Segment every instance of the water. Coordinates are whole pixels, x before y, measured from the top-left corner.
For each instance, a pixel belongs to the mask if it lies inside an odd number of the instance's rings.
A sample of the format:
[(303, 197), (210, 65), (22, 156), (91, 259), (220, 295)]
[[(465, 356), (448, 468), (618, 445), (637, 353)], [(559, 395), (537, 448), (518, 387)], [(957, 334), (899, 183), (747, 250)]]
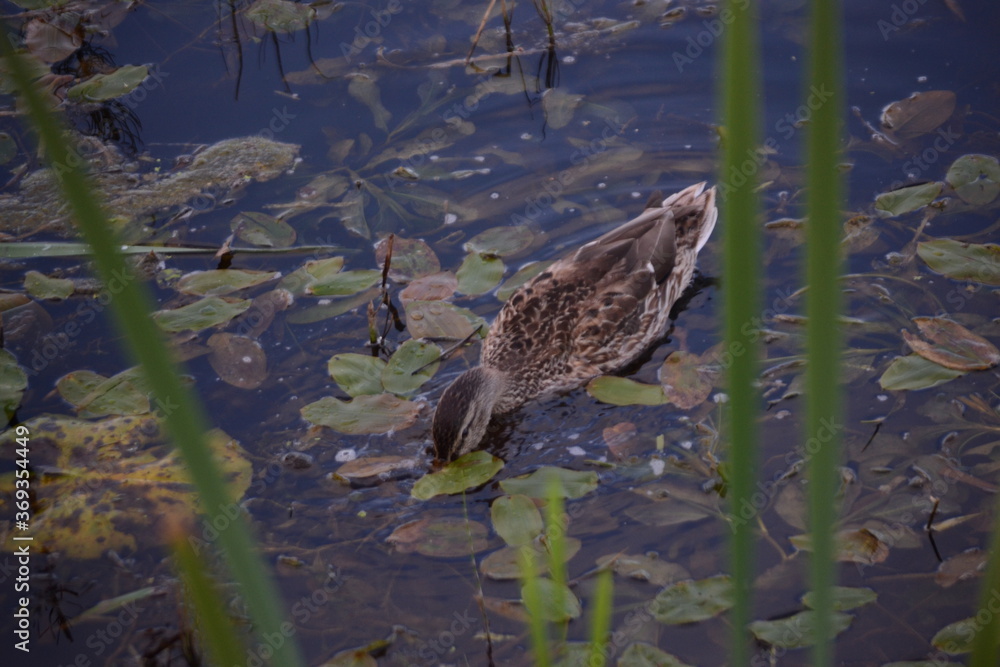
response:
[[(685, 5), (686, 15), (669, 29), (658, 26), (667, 3), (562, 5), (554, 56), (547, 54), (544, 26), (529, 5), (518, 6), (512, 23), (518, 58), (485, 60), (504, 49), (499, 19), (490, 20), (473, 61), (510, 67), (497, 76), (437, 64), (464, 59), (484, 6), (442, 3), (348, 6), (305, 31), (275, 37), (222, 8), (183, 3), (138, 6), (104, 44), (118, 64), (151, 63), (157, 76), (134, 105), (141, 155), (166, 172), (176, 157), (225, 138), (258, 134), (301, 145), (301, 162), (291, 174), (241, 189), (229, 205), (219, 199), (176, 230), (186, 243), (220, 244), (234, 214), (292, 202), (323, 173), (363, 183), (369, 239), (350, 232), (339, 222), (344, 210), (326, 206), (291, 218), (300, 242), (345, 246), (346, 269), (377, 269), (371, 243), (386, 233), (425, 239), (448, 271), (459, 268), (467, 238), (496, 225), (528, 224), (536, 236), (530, 248), (505, 259), (508, 277), (524, 262), (555, 257), (637, 213), (651, 190), (673, 191), (701, 179), (715, 182), (718, 108), (715, 99), (720, 16), (708, 6)], [(422, 469), (351, 487), (332, 478), (340, 453), (426, 458), (431, 407), (454, 376), (477, 359), (478, 345), (455, 354), (421, 390), (426, 406), (413, 426), (382, 437), (309, 430), (298, 410), (328, 394), (344, 398), (324, 370), (331, 354), (367, 351), (368, 325), (364, 307), (309, 325), (285, 321), (315, 301), (303, 296), (259, 340), (268, 357), (269, 378), (259, 389), (239, 390), (221, 381), (203, 355), (187, 366), (214, 424), (242, 443), (254, 466), (245, 504), (289, 608), (289, 619), (311, 665), (342, 651), (389, 637), (384, 664), (487, 664), (478, 596), (484, 596), (497, 664), (527, 664), (527, 636), (509, 603), (520, 598), (519, 583), (476, 578), (469, 555), (433, 558), (392, 546), (386, 538), (410, 521), (464, 517), (490, 527), (490, 502), (504, 493), (494, 481), (468, 495), (413, 502), (408, 493)], [(935, 655), (928, 641), (945, 624), (970, 615), (976, 579), (944, 587), (933, 579), (939, 560), (984, 545), (995, 475), (989, 441), (996, 429), (996, 372), (974, 373), (924, 392), (883, 392), (877, 381), (893, 357), (907, 351), (898, 334), (912, 316), (948, 314), (996, 342), (988, 291), (931, 273), (919, 260), (895, 269), (885, 254), (906, 251), (920, 217), (912, 215), (872, 222), (877, 238), (848, 254), (848, 315), (866, 322), (848, 329), (846, 444), (844, 529), (873, 531), (889, 551), (881, 563), (844, 563), (841, 584), (874, 588), (880, 603), (863, 607), (837, 644), (844, 664), (873, 664)], [(720, 406), (711, 397), (695, 409), (603, 406), (582, 390), (522, 411), (488, 444), (507, 461), (501, 480), (548, 465), (598, 472), (599, 489), (568, 503), (569, 535), (582, 543), (568, 567), (585, 615), (567, 628), (572, 641), (585, 640), (594, 562), (607, 555), (651, 556), (674, 567), (669, 579), (710, 577), (725, 571), (726, 524), (715, 515)], [(937, 149), (932, 133), (893, 153), (875, 147), (860, 120), (845, 112), (850, 213), (870, 213), (873, 196), (895, 183), (941, 179), (954, 159), (968, 151), (997, 155), (996, 6), (965, 1), (963, 23), (944, 4), (848, 2), (845, 8), (847, 102), (875, 126), (883, 106), (922, 90), (952, 90), (957, 95), (956, 140)], [(144, 545), (85, 561), (68, 549), (34, 560), (32, 664), (90, 665), (183, 664), (180, 635), (191, 628), (163, 549)], [(801, 457), (800, 367), (791, 365), (764, 377), (763, 388), (773, 405), (762, 420), (762, 470), (764, 507), (756, 618), (773, 619), (802, 610), (804, 557), (788, 539), (801, 532), (800, 476), (783, 477)], [(767, 220), (802, 216), (802, 76), (805, 21), (798, 2), (763, 7), (763, 136), (772, 154), (761, 169)], [(76, 296), (65, 302), (39, 301), (18, 337), (5, 315), (7, 346), (32, 374), (17, 418), (73, 411), (52, 389), (63, 374), (87, 368), (110, 376), (128, 366), (96, 300)], [(615, 656), (637, 641), (652, 643), (692, 664), (723, 664), (728, 628), (720, 619), (682, 627), (658, 624), (644, 611), (663, 584), (615, 577)], [(663, 360), (677, 348), (701, 355), (718, 342), (717, 296), (719, 276), (722, 223), (699, 261), (700, 275), (668, 339), (629, 370), (629, 378), (653, 384)], [(780, 318), (799, 313), (798, 232), (773, 230), (766, 233), (766, 368), (792, 360), (801, 350), (801, 328)], [(926, 233), (987, 242), (993, 222), (989, 211), (972, 211), (934, 219)], [(26, 268), (78, 278), (89, 274), (78, 259), (31, 259), (4, 267), (4, 288), (20, 290)], [(389, 176), (400, 164), (419, 174), (430, 204), (407, 203), (399, 214), (373, 193), (409, 193), (413, 187)], [(284, 256), (236, 255), (233, 268), (292, 272), (314, 253)], [(101, 601), (148, 586), (157, 592), (95, 620), (72, 624), (72, 618)], [(972, 517), (929, 541), (923, 531), (931, 493), (941, 500), (936, 519)], [(627, 458), (610, 466), (604, 431), (633, 425)], [(500, 307), (494, 294), (452, 299), (489, 320)], [(384, 112), (374, 113), (348, 74), (374, 78)], [(166, 265), (179, 272), (216, 268), (216, 259), (177, 256)], [(375, 159), (423, 135), (432, 140), (408, 158)], [(95, 317), (74, 336), (56, 337), (89, 306)], [(162, 308), (180, 305), (174, 288), (163, 282), (155, 288)], [(779, 654), (778, 664), (807, 664), (803, 650)], [(491, 531), (477, 561), (503, 546)], [(0, 591), (6, 610), (14, 598), (9, 578)], [(254, 664), (269, 648), (252, 647), (246, 664)], [(213, 527), (203, 522), (196, 537), (210, 542)], [(409, 339), (407, 331), (390, 331), (390, 345)], [(478, 171), (462, 179), (446, 177), (457, 169)], [(674, 515), (708, 507), (683, 523)], [(663, 494), (681, 501), (663, 512)]]

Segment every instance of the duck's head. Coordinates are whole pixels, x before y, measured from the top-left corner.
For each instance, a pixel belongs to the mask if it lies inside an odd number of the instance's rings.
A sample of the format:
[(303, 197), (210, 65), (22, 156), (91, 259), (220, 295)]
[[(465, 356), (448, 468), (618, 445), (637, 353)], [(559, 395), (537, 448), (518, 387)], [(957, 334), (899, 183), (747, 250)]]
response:
[(476, 449), (484, 437), (496, 403), (504, 392), (506, 382), (504, 373), (496, 369), (480, 366), (464, 372), (446, 389), (437, 406), (432, 423), (432, 433), (437, 458), (445, 460), (451, 460)]

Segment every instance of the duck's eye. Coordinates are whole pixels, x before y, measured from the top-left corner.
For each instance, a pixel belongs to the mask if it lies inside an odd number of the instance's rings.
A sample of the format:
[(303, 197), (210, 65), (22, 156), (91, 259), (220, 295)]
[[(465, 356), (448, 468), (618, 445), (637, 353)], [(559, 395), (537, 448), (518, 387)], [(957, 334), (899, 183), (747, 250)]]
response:
[(471, 428), (471, 426), (466, 426), (463, 430), (461, 434), (461, 441), (463, 441), (467, 440), (470, 434)]

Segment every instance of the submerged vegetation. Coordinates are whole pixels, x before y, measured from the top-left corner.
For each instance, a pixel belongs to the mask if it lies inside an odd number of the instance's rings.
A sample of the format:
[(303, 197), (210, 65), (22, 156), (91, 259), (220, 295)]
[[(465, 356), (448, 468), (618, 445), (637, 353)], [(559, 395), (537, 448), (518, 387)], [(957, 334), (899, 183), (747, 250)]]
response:
[[(70, 662), (55, 636), (71, 646), (122, 607), (142, 607), (115, 648), (122, 661), (248, 663), (347, 665), (413, 663), (647, 665), (831, 663), (833, 654), (873, 664), (950, 664), (975, 651), (976, 664), (995, 664), (996, 615), (983, 616), (1000, 581), (998, 539), (998, 328), (990, 306), (1000, 279), (1000, 248), (991, 242), (1000, 195), (996, 114), (981, 99), (939, 81), (914, 94), (874, 92), (881, 115), (858, 109), (848, 125), (836, 94), (800, 101), (761, 139), (755, 113), (755, 19), (747, 4), (645, 2), (603, 7), (539, 0), (532, 15), (506, 3), (433, 3), (422, 16), (397, 3), (379, 11), (328, 3), (257, 0), (229, 5), (213, 28), (237, 95), (245, 94), (245, 48), (276, 56), (282, 99), (256, 135), (142, 150), (140, 105), (171, 80), (159, 64), (118, 66), (101, 45), (140, 4), (28, 8), (18, 16), (20, 59), (3, 56), (0, 79), (12, 117), (29, 109), (43, 141), (37, 154), (20, 125), (0, 134), (0, 161), (9, 178), (0, 198), (3, 273), (0, 393), (10, 426), (0, 437), (6, 452), (31, 433), (31, 532), (38, 547), (32, 596), (45, 637), (32, 638), (57, 661)], [(477, 349), (502, 301), (568, 246), (631, 217), (650, 190), (716, 173), (724, 205), (722, 285), (727, 336), (720, 343), (707, 276), (681, 305), (672, 340), (624, 376), (605, 377), (496, 431), (485, 450), (436, 468), (426, 447), (430, 403)], [(570, 69), (582, 62), (612, 80), (611, 61), (643, 41), (676, 49), (651, 96), (646, 81), (587, 85)], [(728, 83), (724, 117), (672, 100), (706, 90), (700, 57), (723, 45)], [(812, 90), (838, 90), (836, 30), (812, 53)], [(3, 549), (15, 550), (16, 474), (0, 474)], [(122, 361), (115, 337), (94, 324), (114, 310), (139, 367)], [(793, 42), (807, 36), (796, 11), (776, 11)], [(57, 104), (72, 128), (59, 136), (42, 109)], [(324, 109), (313, 135), (292, 126), (311, 109)], [(807, 278), (788, 277), (792, 259), (806, 245)], [(839, 10), (836, 2), (815, 1), (818, 27)], [(808, 174), (796, 149), (800, 131), (811, 138)], [(314, 38), (343, 26), (344, 49)], [(187, 362), (187, 376), (175, 376), (169, 360)], [(838, 173), (852, 193), (845, 202), (837, 191)], [(93, 252), (73, 241), (73, 220)], [(212, 418), (203, 422), (192, 388)], [(710, 253), (703, 272), (721, 271)]]

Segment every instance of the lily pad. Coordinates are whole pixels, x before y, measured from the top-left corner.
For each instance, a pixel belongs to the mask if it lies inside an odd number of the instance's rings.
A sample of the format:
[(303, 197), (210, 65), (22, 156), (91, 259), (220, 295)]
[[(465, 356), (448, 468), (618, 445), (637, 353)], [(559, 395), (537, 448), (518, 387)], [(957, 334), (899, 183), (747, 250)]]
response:
[(24, 391), (28, 384), (26, 372), (20, 368), (15, 357), (8, 351), (0, 348), (0, 404), (3, 408), (5, 417), (5, 423), (9, 422), (14, 413), (20, 405)]
[(427, 500), (438, 495), (455, 494), (482, 485), (494, 477), (504, 465), (502, 460), (484, 451), (476, 451), (465, 455), (447, 465), (439, 471), (425, 475), (415, 483), (411, 492), (412, 497), (419, 500)]
[(333, 473), (334, 478), (346, 481), (363, 480), (386, 477), (398, 471), (414, 471), (423, 465), (421, 461), (412, 457), (396, 456), (377, 456), (371, 457), (358, 458), (345, 463)]
[(664, 393), (663, 387), (659, 385), (650, 385), (634, 381), (630, 379), (614, 376), (600, 376), (590, 381), (585, 390), (593, 397), (602, 402), (614, 405), (649, 405), (653, 406), (665, 404), (668, 400)]
[(467, 242), (464, 247), (468, 252), (500, 256), (515, 254), (529, 247), (534, 239), (534, 234), (528, 226), (521, 225), (492, 228), (479, 233)]
[(448, 299), (456, 291), (458, 284), (455, 275), (450, 272), (440, 272), (418, 278), (409, 283), (399, 294), (400, 301), (405, 305), (413, 301), (432, 301)]
[(882, 388), (888, 390), (915, 390), (924, 389), (940, 385), (964, 374), (963, 372), (947, 368), (916, 354), (898, 357), (893, 361), (880, 378), (879, 382)]
[(919, 243), (917, 250), (919, 255), (930, 268), (936, 272), (958, 280), (969, 280), (991, 285), (1000, 285), (1000, 246), (993, 244), (978, 244), (964, 243), (950, 239), (937, 239), (937, 240)]
[(81, 417), (101, 417), (111, 415), (137, 415), (149, 413), (151, 408), (144, 381), (136, 367), (117, 374), (110, 378), (91, 371), (84, 370), (68, 373), (56, 381), (56, 389), (63, 398), (75, 407)]
[(332, 397), (325, 397), (303, 407), (300, 412), (305, 419), (314, 424), (328, 427), (345, 434), (368, 434), (387, 433), (409, 427), (415, 423), (421, 408), (420, 404), (405, 400), (387, 393), (373, 396), (369, 395), (358, 396), (350, 401), (341, 401)]
[[(952, 623), (939, 630), (930, 641), (932, 645), (943, 652), (955, 655), (971, 652), (974, 646), (974, 640), (983, 630), (984, 623), (975, 617), (970, 617)], [(1000, 644), (1000, 634), (994, 639)]]
[(306, 29), (315, 17), (316, 12), (311, 3), (301, 3), (290, 0), (256, 0), (246, 11), (245, 15), (251, 21), (257, 25), (273, 32), (290, 33)]
[(341, 255), (335, 257), (309, 261), (281, 280), (278, 287), (285, 289), (298, 296), (304, 295), (310, 286), (327, 279), (340, 272), (344, 264), (344, 259)]
[(211, 327), (225, 324), (248, 309), (252, 301), (248, 299), (231, 299), (219, 297), (209, 297), (176, 309), (155, 311), (152, 315), (153, 320), (163, 330), (172, 333), (188, 330), (199, 331)]
[(954, 92), (945, 90), (932, 90), (915, 93), (906, 99), (894, 102), (886, 106), (882, 111), (881, 124), (884, 129), (902, 138), (913, 137), (932, 132), (950, 118), (956, 107), (956, 96)]
[(631, 555), (619, 553), (599, 557), (596, 562), (600, 568), (611, 568), (614, 573), (641, 581), (645, 581), (660, 587), (666, 586), (682, 580), (691, 579), (690, 574), (682, 565), (661, 559), (653, 555)]
[(414, 392), (425, 382), (432, 377), (439, 367), (437, 361), (441, 355), (442, 349), (434, 344), (413, 340), (407, 340), (396, 350), (383, 369), (381, 375), (381, 382), (386, 390), (399, 395), (405, 395)]
[(33, 269), (25, 273), (24, 286), (28, 294), (37, 299), (51, 299), (64, 300), (70, 297), (75, 291), (74, 283), (68, 279), (51, 278)]
[(466, 256), (456, 274), (458, 282), (457, 288), (460, 293), (471, 295), (485, 294), (497, 286), (502, 278), (505, 268), (501, 259), (497, 256), (478, 253), (471, 253)]
[(257, 246), (275, 248), (285, 248), (293, 245), (297, 237), (295, 229), (285, 221), (264, 213), (256, 212), (242, 212), (231, 220), (230, 227), (236, 237), (250, 244)]
[[(579, 617), (582, 611), (579, 600), (568, 586), (545, 578), (539, 578), (534, 581), (534, 585), (538, 587), (538, 596), (541, 602), (540, 617), (546, 621), (553, 622), (563, 622)], [(522, 601), (525, 597), (525, 587), (521, 588)]]
[[(523, 578), (524, 574), (523, 568), (524, 562), (522, 550), (528, 548), (532, 550), (532, 562), (535, 576), (541, 576), (548, 573), (552, 555), (548, 545), (538, 538), (529, 543), (518, 547), (506, 546), (486, 556), (480, 563), (480, 571), (489, 578), (498, 581), (511, 581)], [(575, 556), (582, 547), (582, 543), (579, 539), (571, 537), (564, 537), (563, 560), (567, 562)]]
[(24, 26), (24, 44), (30, 53), (45, 63), (56, 63), (70, 56), (82, 45), (85, 33), (81, 21), (81, 16), (78, 12), (65, 11), (56, 13), (45, 18), (34, 18)]
[(875, 201), (875, 208), (879, 215), (885, 217), (896, 216), (922, 208), (936, 199), (942, 191), (943, 184), (939, 182), (930, 182), (906, 187), (877, 195)]
[(209, 363), (223, 381), (233, 386), (243, 389), (254, 389), (260, 386), (267, 377), (267, 359), (266, 354), (258, 342), (247, 337), (226, 333), (215, 333), (208, 339), (207, 344), (211, 351), (208, 357)]
[[(876, 601), (878, 596), (872, 589), (864, 587), (863, 588), (836, 586), (832, 588), (833, 600), (833, 607), (835, 611), (846, 611), (864, 606), (872, 603)], [(802, 600), (805, 605), (812, 608), (815, 597), (814, 593), (810, 591), (803, 596)]]
[(959, 324), (949, 319), (936, 317), (918, 317), (913, 319), (926, 341), (904, 330), (902, 334), (908, 345), (918, 354), (928, 360), (950, 369), (963, 372), (986, 369), (1000, 363), (1000, 350), (989, 341), (973, 333)]
[(531, 499), (523, 495), (501, 496), (494, 501), (491, 507), (491, 517), (494, 529), (509, 546), (517, 547), (531, 542), (543, 532), (543, 522), (540, 512)]
[(125, 65), (108, 74), (98, 74), (68, 89), (66, 93), (67, 99), (76, 102), (94, 102), (110, 100), (129, 93), (139, 87), (148, 75), (148, 69), (144, 66)]
[(732, 607), (734, 603), (733, 583), (728, 575), (720, 575), (706, 579), (684, 581), (667, 587), (656, 596), (651, 610), (656, 620), (669, 625), (674, 625), (699, 622), (716, 616)]
[(485, 337), (488, 330), (485, 320), (467, 309), (442, 301), (414, 301), (405, 305), (407, 327), (414, 339), (449, 340), (462, 340), (472, 334), (479, 327), (480, 337)]
[(993, 156), (977, 154), (968, 154), (957, 159), (948, 170), (945, 180), (953, 187), (960, 198), (967, 203), (977, 206), (984, 206), (992, 202), (1000, 192), (1000, 162)]
[(434, 517), (419, 519), (400, 526), (385, 540), (394, 545), (396, 549), (404, 553), (416, 552), (426, 556), (443, 558), (468, 557), (471, 549), (473, 553), (484, 550), (488, 546), (487, 529), (483, 524), (458, 517)]
[[(441, 268), (438, 257), (426, 242), (421, 239), (408, 239), (397, 236), (393, 238), (389, 277), (396, 282), (409, 282), (419, 278), (439, 273)], [(375, 245), (376, 262), (379, 266), (383, 266), (386, 258), (388, 247), (388, 237), (378, 241)]]
[(598, 484), (598, 475), (592, 471), (577, 471), (554, 467), (546, 466), (525, 475), (501, 481), (500, 486), (507, 493), (512, 495), (521, 494), (534, 498), (548, 498), (551, 488), (555, 488), (558, 497), (567, 498), (579, 498), (595, 490)]
[(618, 662), (616, 667), (692, 667), (673, 655), (668, 653), (652, 645), (642, 642), (634, 642), (626, 648)]
[(376, 270), (355, 270), (340, 272), (321, 281), (315, 282), (306, 289), (306, 293), (318, 296), (346, 296), (358, 293), (372, 286), (381, 279), (381, 272)]
[[(860, 529), (846, 529), (839, 531), (836, 535), (836, 560), (840, 562), (851, 562), (871, 565), (883, 562), (889, 557), (889, 545), (881, 540), (876, 534), (865, 528)], [(801, 534), (790, 536), (789, 541), (799, 549), (807, 551), (811, 550), (811, 534)]]
[[(816, 642), (816, 612), (808, 610), (783, 619), (752, 622), (748, 627), (758, 640), (774, 646), (787, 649), (813, 646)], [(831, 626), (835, 634), (839, 634), (848, 628), (853, 620), (852, 616), (835, 611), (831, 618)]]
[(665, 359), (659, 371), (659, 379), (666, 399), (682, 410), (689, 410), (703, 403), (711, 393), (717, 373), (699, 356), (682, 350), (676, 350)]
[(340, 388), (353, 397), (379, 394), (384, 391), (381, 378), (386, 362), (379, 358), (369, 355), (353, 353), (345, 353), (332, 356), (328, 363), (328, 372)]
[(181, 293), (199, 296), (223, 296), (244, 289), (252, 287), (277, 279), (281, 274), (274, 272), (254, 271), (234, 269), (195, 271), (182, 276), (178, 281), (176, 287)]

